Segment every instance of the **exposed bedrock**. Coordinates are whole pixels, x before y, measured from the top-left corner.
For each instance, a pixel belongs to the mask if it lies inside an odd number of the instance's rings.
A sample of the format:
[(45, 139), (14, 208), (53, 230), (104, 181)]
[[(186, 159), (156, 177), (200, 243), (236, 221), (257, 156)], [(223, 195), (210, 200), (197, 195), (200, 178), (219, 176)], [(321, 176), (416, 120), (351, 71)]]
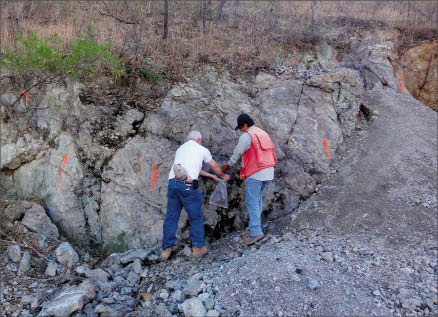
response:
[[(358, 123), (365, 90), (375, 88), (398, 88), (391, 63), (387, 57), (395, 49), (390, 41), (392, 34), (382, 34), (375, 40), (365, 34), (361, 41), (353, 39), (351, 44), (363, 58), (361, 67), (352, 67), (346, 58), (337, 65), (333, 60), (334, 49), (325, 43), (314, 51), (314, 68), (281, 74), (261, 72), (249, 79), (234, 79), (226, 72), (219, 72), (209, 65), (183, 83), (176, 83), (156, 106), (149, 106), (141, 95), (135, 103), (127, 103), (110, 91), (102, 91), (99, 96), (91, 93), (82, 85), (70, 82), (63, 85), (51, 85), (29, 95), (30, 105), (26, 107), (22, 99), (15, 110), (16, 118), (9, 118), (7, 112), (2, 112), (1, 154), (1, 173), (2, 197), (39, 201), (61, 234), (85, 243), (91, 241), (107, 243), (122, 238), (130, 246), (154, 246), (160, 239), (166, 207), (167, 178), (176, 150), (190, 130), (197, 129), (203, 134), (203, 145), (209, 148), (215, 160), (223, 164), (230, 156), (238, 138), (234, 129), (237, 117), (242, 111), (251, 114), (258, 126), (269, 132), (276, 146), (278, 161), (275, 179), (267, 191), (264, 201), (264, 214), (267, 219), (275, 219), (294, 209), (315, 192), (315, 188), (330, 172), (330, 166), (338, 148), (351, 136)], [(215, 185), (211, 180), (201, 180), (201, 188), (204, 194), (204, 213), (207, 232), (216, 236), (227, 231), (244, 228), (247, 221), (244, 202), (244, 187), (236, 167), (231, 168), (232, 178), (228, 186), (229, 210), (208, 206), (208, 198)], [(18, 94), (16, 85), (2, 81), (1, 102), (11, 104)], [(187, 237), (187, 217), (184, 211), (180, 221), (180, 237)]]

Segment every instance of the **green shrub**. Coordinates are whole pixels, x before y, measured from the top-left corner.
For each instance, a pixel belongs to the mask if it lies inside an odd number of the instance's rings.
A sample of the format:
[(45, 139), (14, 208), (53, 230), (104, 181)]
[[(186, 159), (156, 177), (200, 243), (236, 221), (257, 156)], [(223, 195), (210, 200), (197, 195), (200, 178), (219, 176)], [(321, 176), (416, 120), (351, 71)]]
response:
[(5, 52), (0, 63), (2, 67), (4, 67), (20, 75), (27, 73), (39, 76), (46, 76), (51, 74), (65, 78), (68, 77), (79, 79), (86, 79), (100, 74), (107, 73), (111, 74), (116, 79), (122, 75), (123, 71), (120, 59), (111, 52), (112, 43), (108, 43), (98, 44), (88, 37), (84, 37), (78, 38), (69, 42), (64, 42), (55, 34), (51, 36), (40, 38), (34, 32), (25, 38), (21, 33), (15, 46), (6, 48)]
[(144, 79), (151, 81), (162, 81), (163, 79), (161, 75), (157, 73), (155, 73), (149, 69), (147, 68), (143, 68), (139, 70), (140, 74), (142, 75)]

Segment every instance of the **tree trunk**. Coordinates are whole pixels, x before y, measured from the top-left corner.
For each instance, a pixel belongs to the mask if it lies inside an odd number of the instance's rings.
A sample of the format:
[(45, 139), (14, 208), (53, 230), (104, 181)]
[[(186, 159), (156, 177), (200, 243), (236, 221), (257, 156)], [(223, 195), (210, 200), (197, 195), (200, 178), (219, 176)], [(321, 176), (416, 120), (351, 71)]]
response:
[(226, 1), (227, 0), (220, 0), (220, 3), (217, 9), (217, 20), (222, 20), (222, 12), (224, 5)]
[(169, 0), (164, 0), (164, 22), (163, 39), (167, 39), (168, 35), (169, 10)]
[(207, 4), (206, 0), (202, 0), (202, 27), (204, 35), (206, 32), (206, 11), (207, 7), (206, 9)]
[(315, 11), (317, 3), (316, 1), (312, 1), (311, 6), (311, 30), (312, 34), (314, 32), (315, 18)]

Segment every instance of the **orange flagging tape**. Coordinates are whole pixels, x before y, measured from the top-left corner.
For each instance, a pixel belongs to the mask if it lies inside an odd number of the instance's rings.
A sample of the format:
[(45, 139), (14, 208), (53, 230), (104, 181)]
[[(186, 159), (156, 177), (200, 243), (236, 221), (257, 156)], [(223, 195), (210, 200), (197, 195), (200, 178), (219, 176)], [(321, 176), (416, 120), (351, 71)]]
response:
[(23, 90), (22, 93), (25, 97), (25, 104), (27, 107), (28, 103), (28, 94), (26, 90)]
[(156, 183), (157, 177), (157, 166), (155, 162), (153, 165), (153, 170), (151, 182), (150, 187), (150, 189), (153, 189)]
[(295, 68), (297, 65), (297, 61), (295, 56), (294, 55), (293, 61)]
[(67, 157), (68, 159), (67, 153), (64, 157), (64, 158), (63, 162), (61, 166), (60, 177), (60, 187), (62, 191), (62, 179), (64, 171), (65, 166), (67, 162)]
[(327, 142), (325, 138), (322, 138), (322, 140), (323, 146), (326, 152), (328, 158), (330, 158), (330, 153)]
[(333, 58), (336, 64), (338, 64), (338, 61), (336, 57), (335, 53), (333, 53)]
[(402, 82), (402, 80), (400, 74), (398, 74), (398, 82), (402, 93), (404, 93), (404, 86)]

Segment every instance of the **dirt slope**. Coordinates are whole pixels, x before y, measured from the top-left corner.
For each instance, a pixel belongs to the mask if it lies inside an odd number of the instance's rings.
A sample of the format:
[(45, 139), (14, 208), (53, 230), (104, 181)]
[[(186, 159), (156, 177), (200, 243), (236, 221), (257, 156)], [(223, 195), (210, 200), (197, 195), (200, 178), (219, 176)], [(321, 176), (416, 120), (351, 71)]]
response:
[(298, 228), (305, 226), (314, 227), (324, 227), (339, 233), (370, 232), (374, 235), (387, 236), (387, 240), (396, 244), (418, 237), (420, 240), (437, 234), (437, 113), (407, 95), (400, 94), (391, 89), (375, 89), (364, 94), (364, 104), (379, 114), (372, 117), (368, 128), (358, 137), (363, 139), (358, 146), (352, 148), (349, 153), (340, 153), (345, 159), (339, 163), (338, 171), (328, 182), (310, 201), (302, 205), (296, 217), (292, 221), (293, 225)]

